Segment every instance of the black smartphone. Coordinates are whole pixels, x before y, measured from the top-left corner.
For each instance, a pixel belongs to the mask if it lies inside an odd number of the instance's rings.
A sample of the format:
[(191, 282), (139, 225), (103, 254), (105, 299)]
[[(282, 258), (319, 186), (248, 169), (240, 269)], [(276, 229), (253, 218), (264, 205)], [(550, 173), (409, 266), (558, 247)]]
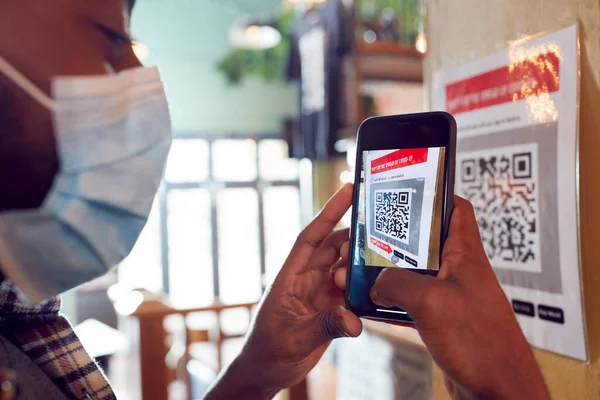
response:
[(450, 114), (443, 112), (424, 113), (370, 118), (362, 123), (358, 132), (350, 244), (350, 253), (345, 306), (359, 316), (375, 319), (413, 322), (409, 314), (402, 309), (380, 307), (370, 300), (370, 291), (379, 274), (386, 268), (404, 268), (418, 273), (436, 276), (440, 268), (442, 248), (447, 234), (453, 207), (456, 142), (456, 122)]

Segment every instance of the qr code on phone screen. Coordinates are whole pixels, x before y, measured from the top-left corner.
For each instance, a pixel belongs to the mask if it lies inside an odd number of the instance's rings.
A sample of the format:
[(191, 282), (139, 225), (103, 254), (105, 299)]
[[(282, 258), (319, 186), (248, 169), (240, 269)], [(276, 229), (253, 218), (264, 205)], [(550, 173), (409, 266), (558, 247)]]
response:
[(393, 190), (375, 191), (375, 231), (398, 240), (403, 243), (408, 244), (411, 212), (411, 201), (412, 189), (391, 189)]
[(460, 176), (457, 182), (457, 193), (471, 202), (474, 208), (483, 244), (488, 257), (493, 267), (535, 271), (540, 271), (539, 198), (538, 165), (538, 154), (537, 143), (509, 147), (497, 148), (460, 154), (458, 158)]

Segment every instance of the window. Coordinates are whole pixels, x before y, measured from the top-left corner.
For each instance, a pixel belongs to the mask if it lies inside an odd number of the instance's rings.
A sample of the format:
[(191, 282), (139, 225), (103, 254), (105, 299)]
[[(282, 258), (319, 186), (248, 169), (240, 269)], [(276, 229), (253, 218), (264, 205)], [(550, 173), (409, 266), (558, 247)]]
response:
[(119, 279), (133, 286), (168, 292), (173, 307), (182, 308), (210, 305), (217, 297), (223, 304), (258, 301), (264, 286), (272, 281), (284, 261), (301, 227), (301, 205), (298, 161), (287, 158), (287, 144), (276, 136), (244, 137), (235, 136), (225, 137), (189, 136), (174, 138), (163, 182), (149, 221), (132, 253), (119, 267)]

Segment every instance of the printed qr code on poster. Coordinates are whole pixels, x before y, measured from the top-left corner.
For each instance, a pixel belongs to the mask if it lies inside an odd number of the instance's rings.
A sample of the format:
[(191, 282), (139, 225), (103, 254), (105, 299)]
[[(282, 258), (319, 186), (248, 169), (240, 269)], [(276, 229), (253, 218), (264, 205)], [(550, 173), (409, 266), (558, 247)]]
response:
[(471, 202), (474, 208), (483, 244), (488, 257), (493, 267), (523, 270), (534, 272), (541, 272), (540, 254), (538, 161), (537, 144), (529, 144), (459, 154), (459, 178), (457, 182), (457, 193)]
[(411, 205), (412, 189), (391, 189), (387, 190), (375, 191), (375, 231), (398, 240), (403, 243), (408, 244), (411, 212)]

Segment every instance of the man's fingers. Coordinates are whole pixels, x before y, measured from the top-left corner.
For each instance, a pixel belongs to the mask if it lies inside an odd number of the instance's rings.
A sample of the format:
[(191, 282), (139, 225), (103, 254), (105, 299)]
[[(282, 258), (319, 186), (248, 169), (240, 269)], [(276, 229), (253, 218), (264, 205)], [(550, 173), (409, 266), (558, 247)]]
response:
[(442, 257), (442, 269), (440, 277), (444, 278), (451, 275), (459, 276), (462, 272), (473, 273), (468, 270), (474, 266), (478, 266), (482, 263), (476, 263), (456, 262), (456, 260), (468, 259), (475, 260), (483, 260), (488, 261), (483, 247), (477, 222), (473, 208), (470, 202), (455, 195), (454, 199), (455, 203), (448, 234), (444, 247)]
[(459, 250), (464, 250), (468, 246), (471, 251), (475, 249), (482, 249), (480, 234), (473, 207), (470, 202), (458, 196), (454, 196), (454, 202), (455, 204), (451, 219), (447, 239), (444, 248), (444, 252)]
[(349, 255), (348, 253), (349, 243), (350, 242), (346, 241), (342, 244), (340, 251), (339, 252), (339, 257), (340, 257), (336, 263), (330, 268), (330, 273), (335, 274), (337, 270), (348, 266)]
[[(353, 186), (350, 184), (346, 184), (332, 196), (318, 215), (313, 220), (302, 232), (299, 236), (289, 256), (289, 260), (304, 260), (308, 262), (314, 253), (333, 230), (351, 206)], [(305, 262), (298, 266), (302, 268), (306, 264)]]
[(349, 241), (345, 241), (342, 245), (340, 249), (340, 256), (342, 260), (346, 260), (346, 262), (349, 258)]
[(435, 286), (442, 283), (433, 277), (405, 270), (401, 268), (387, 268), (381, 272), (371, 290), (371, 298), (374, 303), (386, 307), (399, 307), (405, 309), (413, 318), (418, 315), (428, 295)]
[(346, 241), (347, 243), (349, 236), (349, 228), (336, 230), (325, 239), (319, 248), (314, 254), (310, 264), (312, 268), (319, 269), (331, 269), (334, 264), (340, 260), (341, 248)]
[(340, 269), (341, 268), (347, 267), (348, 263), (347, 260), (339, 259), (330, 269), (330, 273), (333, 275), (335, 275), (336, 271)]
[(341, 306), (331, 306), (317, 314), (313, 315), (307, 324), (313, 331), (308, 340), (310, 345), (315, 348), (331, 340), (342, 337), (356, 337), (360, 335), (362, 331), (362, 323), (358, 317)]
[(348, 272), (347, 266), (343, 266), (345, 267), (341, 267), (334, 272), (334, 279), (335, 285), (339, 288), (344, 291), (346, 290), (347, 278), (347, 270)]
[(450, 225), (450, 230), (449, 234), (463, 233), (479, 235), (479, 231), (472, 204), (464, 198), (454, 195), (454, 208)]

